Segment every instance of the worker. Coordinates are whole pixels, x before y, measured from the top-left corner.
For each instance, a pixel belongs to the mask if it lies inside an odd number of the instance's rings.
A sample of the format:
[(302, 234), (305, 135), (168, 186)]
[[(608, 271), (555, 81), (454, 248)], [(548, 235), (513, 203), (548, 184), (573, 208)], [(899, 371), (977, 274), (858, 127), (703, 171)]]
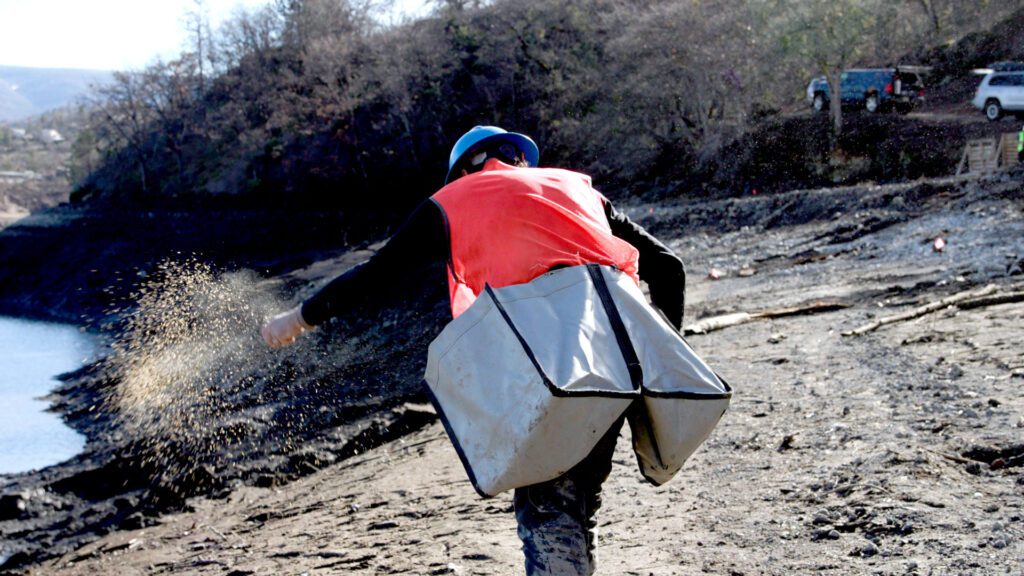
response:
[[(446, 262), (452, 315), (460, 315), (483, 290), (485, 284), (495, 288), (527, 282), (554, 268), (591, 263), (610, 265), (647, 282), (652, 302), (678, 330), (683, 320), (685, 277), (683, 262), (666, 246), (629, 219), (591, 186), (589, 176), (562, 169), (538, 168), (539, 151), (532, 138), (494, 126), (476, 126), (460, 137), (451, 150), (445, 186), (418, 206), (392, 238), (369, 260), (334, 279), (302, 304), (273, 318), (261, 330), (266, 343), (274, 348), (291, 344), (299, 335), (337, 315), (360, 299), (364, 300), (381, 287), (401, 285), (402, 275), (432, 262)], [(624, 418), (620, 418), (585, 459), (563, 475), (550, 481), (514, 489), (514, 508), (528, 576), (593, 574), (596, 548), (595, 515), (601, 503), (601, 486), (611, 470), (611, 459)]]
[(1024, 163), (1024, 126), (1018, 134), (1018, 144), (1017, 146), (1018, 162)]

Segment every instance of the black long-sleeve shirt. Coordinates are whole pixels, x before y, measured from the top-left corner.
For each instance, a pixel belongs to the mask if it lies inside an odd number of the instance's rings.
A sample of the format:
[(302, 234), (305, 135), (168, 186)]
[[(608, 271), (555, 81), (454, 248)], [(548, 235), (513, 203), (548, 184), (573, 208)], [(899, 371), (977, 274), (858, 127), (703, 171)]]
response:
[[(396, 233), (372, 258), (337, 277), (304, 302), (301, 312), (304, 320), (311, 325), (318, 325), (352, 307), (364, 304), (384, 286), (405, 285), (410, 280), (409, 275), (426, 269), (429, 264), (448, 261), (450, 248), (443, 212), (436, 203), (428, 199), (420, 204)], [(682, 261), (666, 246), (615, 208), (610, 201), (604, 199), (604, 207), (613, 235), (626, 241), (639, 250), (639, 277), (648, 284), (651, 300), (677, 329), (682, 326), (685, 285), (685, 273)]]

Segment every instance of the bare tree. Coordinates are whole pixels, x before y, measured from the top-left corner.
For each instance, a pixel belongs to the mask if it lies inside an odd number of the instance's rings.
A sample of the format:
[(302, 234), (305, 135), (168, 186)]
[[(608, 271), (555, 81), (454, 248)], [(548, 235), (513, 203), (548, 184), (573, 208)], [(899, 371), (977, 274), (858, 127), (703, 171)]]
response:
[(830, 100), (830, 114), (833, 124), (833, 143), (837, 142), (843, 128), (843, 120), (841, 104), (841, 77), (844, 69), (856, 62), (872, 50), (880, 39), (873, 34), (879, 24), (879, 18), (888, 12), (884, 10), (884, 0), (831, 0), (827, 2), (805, 2), (801, 0), (777, 0), (776, 5), (778, 10), (781, 42), (785, 52), (789, 52), (812, 63), (817, 72), (826, 77), (831, 95)]
[(218, 74), (225, 74), (247, 64), (246, 61), (251, 61), (250, 67), (268, 69), (271, 55), (280, 44), (284, 25), (281, 13), (273, 7), (268, 5), (254, 11), (239, 10), (219, 28), (214, 47), (218, 55), (216, 59), (218, 66), (214, 71)]
[(111, 83), (101, 85), (97, 88), (93, 101), (93, 108), (97, 121), (93, 121), (100, 147), (106, 151), (108, 157), (114, 157), (121, 151), (126, 151), (138, 170), (139, 186), (143, 193), (148, 193), (152, 158), (151, 151), (147, 145), (148, 126), (155, 116), (152, 109), (148, 107), (144, 93), (147, 89), (143, 75), (135, 72), (115, 72)]
[(205, 90), (206, 62), (211, 61), (211, 68), (215, 68), (215, 52), (212, 48), (211, 33), (209, 22), (208, 11), (205, 0), (193, 0), (193, 7), (184, 15), (184, 25), (188, 35), (190, 51), (196, 63), (198, 86), (200, 91)]

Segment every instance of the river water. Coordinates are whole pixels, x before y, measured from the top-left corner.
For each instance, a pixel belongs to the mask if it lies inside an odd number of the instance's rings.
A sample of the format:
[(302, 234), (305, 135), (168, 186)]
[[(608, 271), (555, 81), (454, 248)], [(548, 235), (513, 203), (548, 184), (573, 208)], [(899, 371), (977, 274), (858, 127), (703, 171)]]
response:
[(48, 404), (39, 398), (50, 392), (58, 383), (54, 376), (80, 367), (96, 350), (93, 339), (71, 326), (0, 317), (0, 474), (19, 472), (40, 468), (66, 460), (78, 454), (84, 446), (85, 438), (64, 424), (58, 415), (46, 411)]

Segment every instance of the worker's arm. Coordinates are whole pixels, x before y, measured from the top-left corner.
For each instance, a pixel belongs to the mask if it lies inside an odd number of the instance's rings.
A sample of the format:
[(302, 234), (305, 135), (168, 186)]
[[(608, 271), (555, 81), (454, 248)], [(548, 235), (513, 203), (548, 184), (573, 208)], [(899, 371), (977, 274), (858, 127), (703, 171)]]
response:
[(335, 278), (298, 307), (274, 317), (261, 331), (268, 345), (278, 347), (291, 344), (298, 335), (344, 312), (368, 303), (382, 291), (409, 284), (413, 279), (412, 275), (420, 273), (428, 264), (446, 259), (448, 254), (447, 237), (442, 212), (434, 202), (427, 200), (419, 205), (395, 234), (373, 257)]
[(637, 248), (639, 252), (639, 277), (648, 284), (651, 302), (662, 311), (670, 322), (678, 329), (682, 327), (685, 298), (685, 272), (682, 260), (669, 248), (639, 225), (630, 220), (625, 214), (617, 210), (610, 201), (604, 198), (604, 208), (613, 234)]

